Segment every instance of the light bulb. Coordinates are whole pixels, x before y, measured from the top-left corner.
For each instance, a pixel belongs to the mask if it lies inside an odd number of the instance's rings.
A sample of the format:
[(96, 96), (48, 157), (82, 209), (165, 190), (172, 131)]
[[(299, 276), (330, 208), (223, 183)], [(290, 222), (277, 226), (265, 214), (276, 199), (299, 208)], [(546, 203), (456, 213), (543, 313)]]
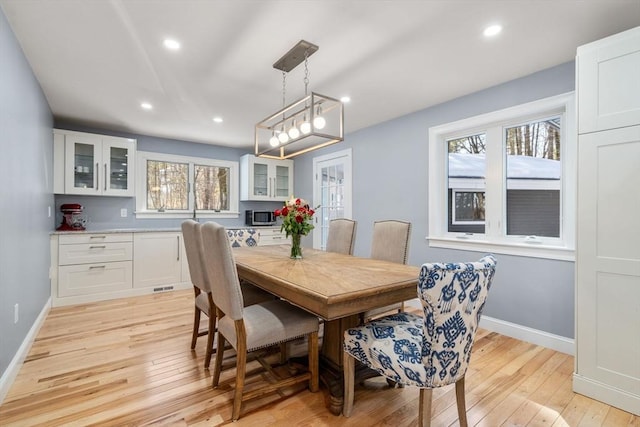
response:
[(283, 129), (283, 131), (279, 133), (278, 138), (279, 141), (284, 144), (285, 143), (289, 140), (289, 137), (286, 132), (285, 133)]
[(318, 115), (318, 116), (315, 117), (313, 121), (314, 128), (318, 129), (322, 129), (324, 128), (326, 124), (326, 119), (325, 121), (324, 117)]
[(304, 122), (300, 125), (300, 131), (305, 135), (310, 133), (311, 131), (311, 125), (309, 121), (305, 118)]
[(276, 135), (274, 133), (271, 138), (269, 140), (270, 145), (273, 147), (274, 147), (278, 146), (280, 142), (279, 141), (278, 137), (274, 136)]
[(296, 126), (296, 122), (295, 119), (292, 123), (292, 127), (290, 128), (288, 132), (288, 136), (292, 139), (295, 139), (299, 137), (300, 133), (300, 132)]

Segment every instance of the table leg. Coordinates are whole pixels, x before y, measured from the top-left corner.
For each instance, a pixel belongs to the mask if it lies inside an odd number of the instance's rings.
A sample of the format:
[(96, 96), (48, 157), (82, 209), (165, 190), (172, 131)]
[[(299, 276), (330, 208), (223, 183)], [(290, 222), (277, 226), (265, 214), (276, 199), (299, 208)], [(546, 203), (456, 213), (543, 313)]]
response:
[(329, 411), (335, 415), (341, 414), (342, 410), (344, 394), (343, 363), (343, 334), (346, 329), (359, 325), (360, 321), (359, 315), (355, 315), (347, 317), (324, 322), (324, 328), (323, 339), (320, 357), (320, 378), (323, 384), (329, 389), (330, 396)]

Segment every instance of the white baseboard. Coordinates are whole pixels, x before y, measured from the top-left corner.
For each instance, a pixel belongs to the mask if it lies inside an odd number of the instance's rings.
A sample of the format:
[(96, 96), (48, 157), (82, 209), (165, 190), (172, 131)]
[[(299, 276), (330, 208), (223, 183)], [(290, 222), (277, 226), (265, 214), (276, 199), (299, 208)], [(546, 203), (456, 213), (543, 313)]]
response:
[(640, 395), (630, 393), (607, 384), (574, 373), (573, 378), (573, 388), (574, 392), (579, 393), (636, 415), (640, 416)]
[(575, 344), (574, 339), (564, 337), (513, 323), (482, 315), (479, 327), (490, 331), (545, 347), (570, 355), (575, 355)]
[(0, 405), (3, 402), (21, 367), (23, 362), (28, 354), (35, 339), (51, 307), (51, 298), (49, 298), (26, 336), (18, 350), (0, 379)]

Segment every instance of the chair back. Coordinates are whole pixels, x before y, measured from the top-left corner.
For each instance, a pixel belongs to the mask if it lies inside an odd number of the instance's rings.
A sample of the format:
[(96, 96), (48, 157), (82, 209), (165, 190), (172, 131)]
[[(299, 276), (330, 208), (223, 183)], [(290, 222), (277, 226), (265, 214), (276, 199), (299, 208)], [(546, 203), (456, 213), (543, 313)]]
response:
[(227, 233), (224, 227), (214, 222), (208, 222), (201, 226), (201, 232), (204, 251), (204, 262), (206, 274), (210, 283), (217, 308), (234, 320), (242, 320), (244, 302), (234, 258)]
[(394, 220), (387, 220), (383, 221), (378, 221), (374, 222), (371, 252), (371, 258), (381, 260), (399, 263), (406, 264), (408, 256), (409, 242), (411, 231), (411, 223), (409, 222)]
[(200, 229), (201, 224), (192, 220), (186, 220), (181, 225), (188, 265), (192, 284), (204, 292), (209, 292), (211, 291), (204, 267), (202, 242)]
[(496, 261), (492, 255), (487, 255), (477, 262), (463, 263), (427, 263), (422, 266), (418, 283), (418, 296), (421, 301), (424, 312), (422, 361), (426, 368), (430, 386), (435, 387), (451, 384), (464, 376), (468, 366), (479, 321), (495, 271)]
[(328, 234), (326, 244), (326, 251), (344, 254), (352, 255), (353, 252), (357, 222), (353, 220), (344, 218), (338, 218), (330, 221), (328, 230)]

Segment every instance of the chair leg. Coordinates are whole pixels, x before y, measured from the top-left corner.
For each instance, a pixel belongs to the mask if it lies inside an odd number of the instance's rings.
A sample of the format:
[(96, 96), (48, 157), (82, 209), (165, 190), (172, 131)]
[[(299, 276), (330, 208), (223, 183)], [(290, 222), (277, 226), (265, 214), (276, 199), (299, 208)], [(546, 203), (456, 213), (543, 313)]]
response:
[(201, 310), (197, 307), (195, 307), (194, 320), (193, 328), (191, 345), (191, 349), (195, 349), (196, 343), (199, 333), (199, 329)]
[(431, 416), (432, 394), (432, 389), (428, 388), (426, 389), (422, 388), (420, 389), (419, 408), (419, 412), (418, 425), (424, 427), (429, 427), (431, 422)]
[(456, 397), (458, 412), (459, 421), (460, 427), (467, 427), (468, 423), (467, 424), (466, 406), (465, 397), (464, 376), (458, 380), (455, 385), (456, 389)]
[(318, 332), (312, 332), (308, 338), (308, 359), (309, 369), (311, 377), (309, 383), (309, 390), (312, 392), (317, 392), (319, 389), (319, 359), (318, 336)]
[(213, 349), (214, 340), (216, 332), (216, 315), (210, 315), (208, 324), (207, 345), (205, 357), (205, 362), (204, 366), (207, 370), (209, 368), (212, 355)]
[(224, 355), (225, 339), (222, 334), (218, 333), (218, 340), (216, 352), (216, 357), (214, 367), (214, 371), (212, 377), (212, 387), (215, 388), (219, 385), (219, 379), (222, 367), (222, 363)]
[(354, 396), (355, 368), (355, 360), (349, 353), (345, 352), (343, 354), (344, 384), (344, 391), (343, 414), (346, 418), (350, 416), (353, 408)]
[(246, 345), (243, 343), (238, 343), (236, 359), (236, 377), (234, 399), (233, 405), (232, 420), (235, 421), (239, 420), (242, 404), (242, 398), (246, 369), (246, 362), (247, 356)]

